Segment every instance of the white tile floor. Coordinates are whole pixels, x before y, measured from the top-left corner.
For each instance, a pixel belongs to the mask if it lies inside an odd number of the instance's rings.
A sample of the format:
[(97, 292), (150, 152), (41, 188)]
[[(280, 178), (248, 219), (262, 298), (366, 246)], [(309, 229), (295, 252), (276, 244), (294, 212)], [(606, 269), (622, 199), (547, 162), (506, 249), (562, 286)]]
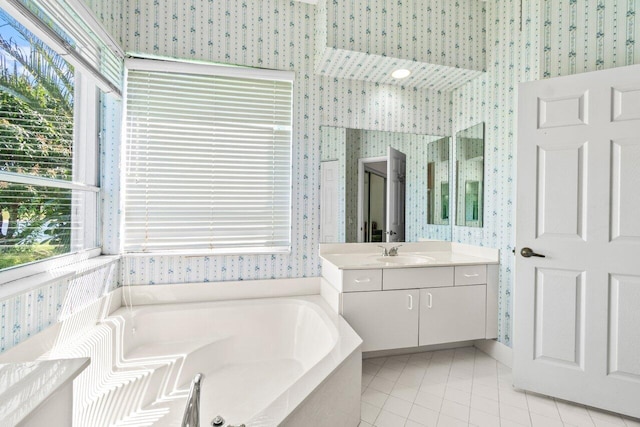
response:
[(471, 347), (458, 349), (363, 360), (361, 427), (432, 427), (466, 426), (489, 427), (515, 427), (522, 426), (545, 427), (565, 426), (586, 427), (640, 426), (640, 420), (634, 420), (539, 395), (517, 391), (512, 388), (511, 370), (487, 355)]

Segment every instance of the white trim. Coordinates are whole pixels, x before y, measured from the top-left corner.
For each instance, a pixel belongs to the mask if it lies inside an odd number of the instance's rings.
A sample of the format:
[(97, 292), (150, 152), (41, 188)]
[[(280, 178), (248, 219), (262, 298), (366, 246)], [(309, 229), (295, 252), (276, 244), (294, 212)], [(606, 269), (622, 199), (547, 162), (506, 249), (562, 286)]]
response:
[(119, 259), (119, 256), (99, 257), (100, 249), (96, 248), (76, 253), (58, 256), (31, 263), (8, 268), (0, 272), (0, 299), (5, 299), (28, 291), (42, 286), (49, 282), (72, 276), (79, 272), (95, 267), (97, 262), (100, 265)]
[(478, 340), (474, 342), (474, 347), (485, 353), (499, 362), (505, 365), (510, 368), (512, 367), (513, 353), (511, 348), (495, 340)]
[(230, 65), (197, 63), (192, 61), (183, 61), (171, 59), (155, 59), (127, 58), (125, 61), (125, 68), (129, 70), (135, 70), (187, 74), (191, 74), (232, 77), (252, 79), (257, 79), (294, 82), (295, 78), (295, 72), (287, 71), (244, 67)]
[(84, 22), (98, 37), (114, 54), (120, 58), (124, 58), (125, 54), (121, 46), (117, 43), (113, 37), (98, 20), (94, 13), (85, 2), (77, 0), (65, 0), (83, 20)]
[[(364, 208), (363, 204), (364, 196), (364, 180), (365, 164), (386, 161), (388, 161), (388, 156), (377, 156), (379, 157), (359, 158), (358, 161), (358, 189), (357, 212), (358, 217), (357, 222), (358, 229), (357, 232), (357, 242), (360, 243), (364, 242)], [(347, 220), (345, 217), (345, 223)]]
[(109, 292), (85, 306), (78, 309), (71, 316), (56, 322), (39, 332), (34, 334), (0, 354), (0, 363), (18, 362), (36, 360), (58, 348), (63, 348), (88, 329), (108, 316), (121, 307), (122, 295), (122, 287)]
[(150, 251), (126, 252), (125, 255), (134, 257), (157, 256), (175, 256), (192, 257), (213, 256), (226, 255), (279, 254), (291, 254), (291, 246), (284, 246), (282, 247), (243, 247), (229, 248), (207, 249), (199, 250), (195, 249), (179, 250), (162, 250)]
[(414, 354), (426, 352), (464, 348), (471, 348), (473, 345), (473, 341), (461, 341), (459, 342), (447, 343), (405, 348), (381, 350), (373, 351), (363, 352), (363, 360), (373, 358), (394, 356)]
[(96, 193), (100, 191), (100, 187), (91, 186), (83, 184), (60, 180), (29, 175), (25, 175), (11, 172), (0, 172), (0, 180), (15, 183), (30, 185), (35, 185), (47, 187), (51, 187), (74, 190), (87, 191)]
[(122, 294), (123, 298), (122, 305), (127, 306), (212, 301), (281, 297), (313, 295), (320, 295), (320, 277), (306, 278), (258, 280), (176, 284), (154, 285), (124, 285)]
[(77, 68), (83, 69), (95, 79), (97, 85), (104, 91), (115, 95), (121, 98), (121, 93), (120, 89), (104, 76), (78, 52), (54, 31), (50, 28), (18, 0), (0, 0), (0, 7), (4, 9), (17, 21), (48, 45), (48, 46), (59, 54), (67, 61)]

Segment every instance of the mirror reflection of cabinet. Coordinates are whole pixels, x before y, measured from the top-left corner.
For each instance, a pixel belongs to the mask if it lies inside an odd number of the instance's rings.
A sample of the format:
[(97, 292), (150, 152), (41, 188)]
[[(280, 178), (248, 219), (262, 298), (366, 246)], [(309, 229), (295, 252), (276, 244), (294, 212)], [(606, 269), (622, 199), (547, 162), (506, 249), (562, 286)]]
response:
[(456, 133), (456, 226), (483, 227), (484, 181), (484, 122)]

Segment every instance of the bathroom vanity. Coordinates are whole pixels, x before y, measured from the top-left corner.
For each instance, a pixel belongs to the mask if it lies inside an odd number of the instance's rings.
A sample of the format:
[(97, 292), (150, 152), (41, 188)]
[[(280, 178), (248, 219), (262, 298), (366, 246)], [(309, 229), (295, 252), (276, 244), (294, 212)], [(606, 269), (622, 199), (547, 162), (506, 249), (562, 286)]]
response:
[[(373, 243), (321, 244), (320, 253), (322, 264), (322, 293), (337, 312), (343, 316), (363, 339), (363, 351), (374, 351), (415, 347), (497, 337), (498, 272), (499, 250), (448, 242), (428, 241), (404, 244), (398, 249), (397, 256), (383, 256), (384, 249)], [(385, 243), (386, 252), (397, 244)]]

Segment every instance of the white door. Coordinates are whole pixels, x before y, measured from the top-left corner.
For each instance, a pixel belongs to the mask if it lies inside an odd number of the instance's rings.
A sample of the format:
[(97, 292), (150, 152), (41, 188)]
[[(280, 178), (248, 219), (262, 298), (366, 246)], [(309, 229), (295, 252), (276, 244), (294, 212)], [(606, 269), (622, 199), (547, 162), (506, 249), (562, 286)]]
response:
[[(515, 305), (514, 318), (514, 386), (521, 388), (633, 416), (640, 418), (640, 233), (640, 65), (521, 84), (519, 88), (519, 112), (517, 162), (517, 216)], [(532, 251), (546, 257), (531, 256)]]
[(400, 348), (413, 347), (418, 346), (418, 336), (419, 290), (409, 290), (362, 292), (342, 293), (342, 315), (363, 340), (362, 351), (371, 351)]
[(338, 196), (338, 188), (340, 180), (339, 171), (339, 161), (329, 161), (321, 162), (321, 220), (321, 243), (333, 243), (338, 242), (338, 207), (339, 203)]
[(387, 242), (401, 242), (405, 241), (405, 189), (406, 167), (406, 155), (398, 150), (388, 147), (387, 180), (387, 214), (386, 218), (387, 224)]

